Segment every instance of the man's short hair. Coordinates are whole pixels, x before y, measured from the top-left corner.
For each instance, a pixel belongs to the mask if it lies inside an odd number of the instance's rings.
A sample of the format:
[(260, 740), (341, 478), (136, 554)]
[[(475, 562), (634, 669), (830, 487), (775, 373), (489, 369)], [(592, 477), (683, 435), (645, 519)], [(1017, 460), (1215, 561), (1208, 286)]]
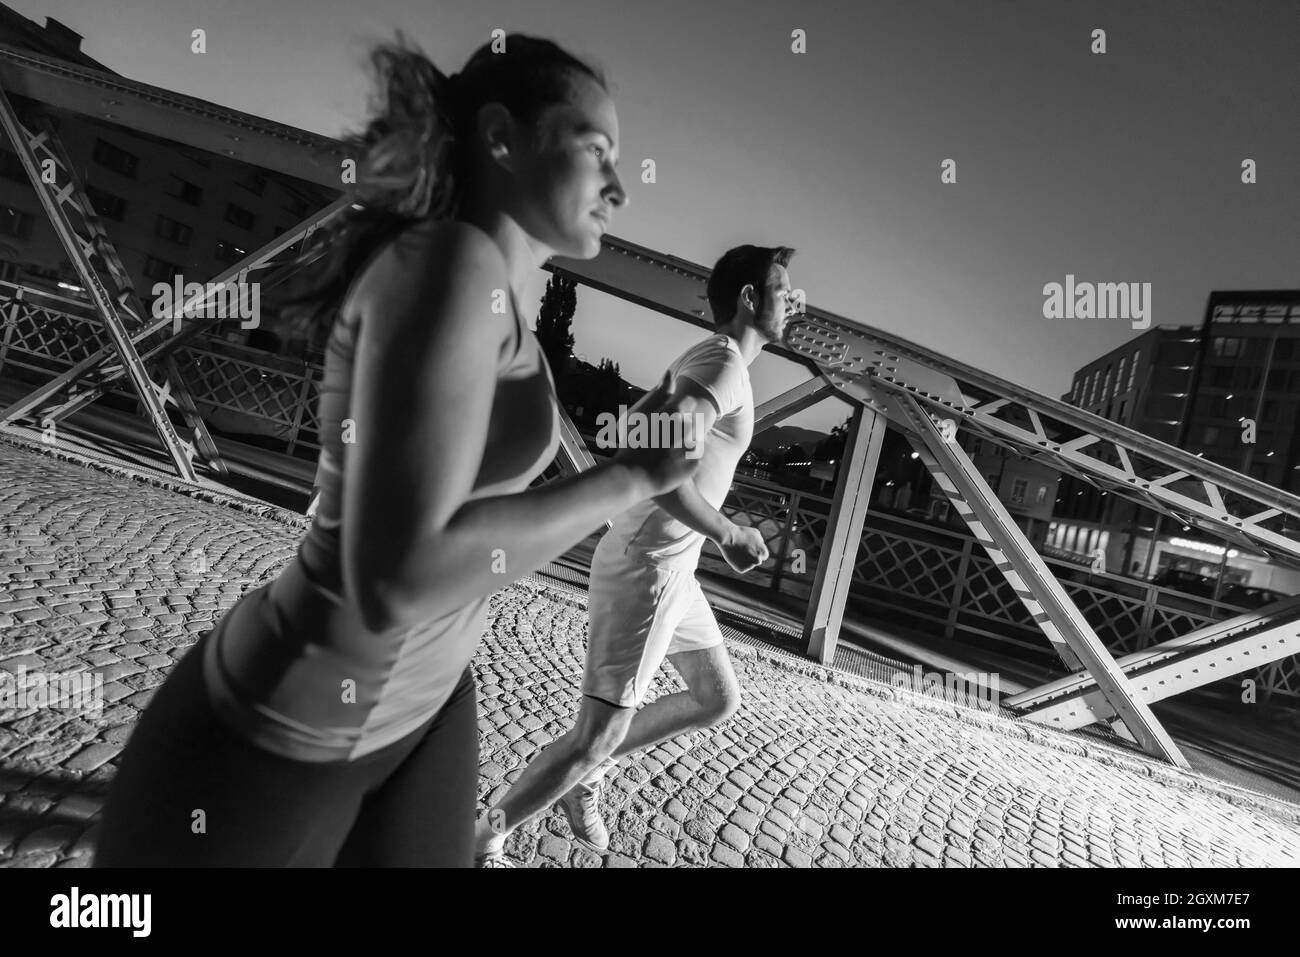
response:
[(792, 247), (762, 247), (751, 245), (741, 245), (727, 251), (716, 263), (707, 283), (707, 296), (715, 325), (727, 323), (735, 316), (738, 296), (744, 285), (752, 284), (757, 292), (759, 307), (762, 305), (770, 272), (774, 265), (787, 266), (795, 251)]

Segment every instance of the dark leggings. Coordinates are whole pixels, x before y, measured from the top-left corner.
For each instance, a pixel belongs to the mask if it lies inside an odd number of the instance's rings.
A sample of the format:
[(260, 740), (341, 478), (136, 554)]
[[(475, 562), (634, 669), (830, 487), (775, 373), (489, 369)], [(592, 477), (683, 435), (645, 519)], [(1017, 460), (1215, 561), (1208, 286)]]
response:
[(356, 760), (330, 763), (301, 762), (274, 755), (244, 741), (213, 715), (201, 674), (201, 650), (207, 634), (177, 664), (139, 720), (124, 751), (105, 808), (95, 858), (96, 867), (268, 866), (338, 867), (359, 866), (472, 866), (478, 759), (478, 736), (474, 679), (468, 667), (446, 704), (429, 722), (396, 743)]

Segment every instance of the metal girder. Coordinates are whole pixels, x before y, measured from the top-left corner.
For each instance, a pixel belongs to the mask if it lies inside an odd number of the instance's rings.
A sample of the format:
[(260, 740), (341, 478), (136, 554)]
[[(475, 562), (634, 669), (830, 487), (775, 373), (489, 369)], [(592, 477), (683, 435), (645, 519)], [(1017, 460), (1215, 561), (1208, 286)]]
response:
[[(1300, 498), (1098, 417), (962, 365), (921, 347), (835, 319), (811, 315), (793, 324), (786, 341), (793, 351), (817, 364), (831, 381), (842, 387), (860, 379), (879, 387), (882, 394), (906, 395), (930, 405), (940, 416), (953, 418), (976, 435), (1038, 453), (1038, 457), (1067, 472), (1072, 467), (1093, 482), (1106, 482), (1117, 494), (1220, 536), (1245, 535), (1252, 548), (1300, 563), (1300, 515)], [(1281, 513), (1297, 519), (1296, 532), (1290, 537), (1263, 526)], [(955, 374), (979, 391), (1003, 394), (981, 404), (964, 396)], [(1059, 441), (1048, 432), (1047, 420), (1085, 433), (1077, 438)], [(1139, 474), (1132, 461), (1136, 456), (1148, 461), (1164, 474), (1148, 477)], [(1121, 462), (1119, 466), (1082, 451), (1095, 445), (1111, 452)], [(1189, 480), (1198, 484), (1203, 501), (1170, 486)], [(1011, 412), (1029, 420), (1031, 429), (1002, 417)], [(1228, 506), (1225, 494), (1248, 504)]]
[(835, 496), (805, 618), (803, 633), (809, 654), (823, 664), (829, 664), (833, 659), (851, 584), (886, 427), (885, 416), (855, 404), (844, 454), (837, 479)]
[[(129, 336), (129, 297), (116, 298), (104, 282), (113, 283), (112, 277), (101, 278), (89, 259), (93, 254), (103, 254), (97, 233), (98, 225), (89, 202), (74, 182), (61, 186), (44, 182), (34, 149), (48, 139), (48, 133), (30, 137), (19, 121), (4, 90), (0, 86), (0, 124), (12, 143), (46, 213), (103, 322), (118, 355), (178, 474), (190, 481), (196, 480), (192, 459), (196, 451), (193, 445), (180, 439), (165, 411), (163, 396), (150, 377)], [(69, 216), (66, 205), (71, 205), (83, 221), (80, 233)], [(71, 169), (64, 168), (65, 176), (71, 176)]]
[(337, 189), (340, 183), (340, 164), (347, 154), (342, 142), (192, 97), (56, 58), (0, 43), (0, 86), (20, 95), (59, 108), (288, 175), (321, 186)]
[(762, 403), (755, 408), (753, 434), (757, 434), (835, 394), (835, 390), (820, 377), (815, 377)]
[[(42, 117), (39, 136), (28, 141), (35, 150), (37, 138), (57, 169), (67, 177), (67, 184), (61, 192), (78, 207), (84, 228), (89, 238), (83, 249), (93, 248), (106, 269), (128, 335), (145, 324), (145, 309), (135, 290), (131, 277), (121, 262), (115, 248), (80, 184), (71, 161), (68, 157), (52, 124)], [(169, 356), (162, 360), (163, 385), (160, 397), (164, 410), (169, 399), (176, 404), (192, 433), (197, 450), (221, 477), (227, 476), (228, 471), (173, 359)], [(87, 393), (81, 393), (65, 404), (63, 409), (44, 417), (45, 421), (59, 421), (62, 415), (70, 414), (69, 406), (81, 407)], [(148, 369), (148, 361), (142, 358), (142, 362)]]
[[(186, 311), (202, 312), (211, 298), (224, 286), (245, 283), (249, 274), (270, 264), (270, 260), (286, 249), (301, 241), (306, 242), (314, 231), (349, 205), (350, 200), (344, 197), (317, 212), (241, 261), (204, 284), (204, 292), (182, 303), (174, 303), (171, 312), (143, 326), (133, 336), (133, 343), (138, 343), (169, 326), (176, 328), (176, 316), (180, 315), (184, 323), (180, 331), (163, 340), (141, 355), (144, 362), (169, 357), (177, 350), (223, 321), (223, 317), (184, 317)], [(100, 376), (91, 387), (59, 408), (61, 415), (69, 415), (101, 397), (110, 385), (122, 377), (124, 371), (119, 368)], [(281, 264), (264, 279), (257, 280), (265, 291), (282, 281), (300, 266), (295, 262)], [(0, 421), (7, 420), (11, 412), (7, 409), (0, 417)], [(307, 262), (313, 262), (323, 254), (319, 253)]]
[(596, 463), (581, 434), (563, 408), (557, 404), (560, 432), (560, 452), (558, 463), (563, 475), (568, 476), (577, 474), (592, 468)]
[[(173, 311), (163, 316), (151, 319), (129, 335), (133, 347), (138, 347), (155, 334), (175, 325), (175, 316), (186, 311), (201, 311), (221, 286), (247, 281), (248, 274), (263, 267), (276, 256), (301, 240), (305, 242), (316, 229), (350, 205), (350, 199), (343, 197), (300, 222), (297, 226), (272, 240), (204, 285), (204, 293), (180, 304), (173, 303)], [(114, 355), (114, 347), (105, 346), (37, 388), (0, 412), (0, 424), (7, 424), (27, 414), (66, 385), (89, 375)], [(220, 319), (186, 318), (182, 330), (155, 346), (141, 357), (147, 361), (166, 354), (215, 325)], [(119, 366), (96, 377), (83, 394), (79, 394), (59, 408), (66, 416), (101, 397), (107, 387), (125, 376), (125, 368)]]
[[(1184, 636), (1128, 654), (1116, 662), (1141, 700), (1149, 704), (1290, 656), (1300, 651), (1300, 598), (1290, 598), (1273, 605), (1198, 629)], [(1075, 675), (1023, 692), (1004, 701), (1008, 707), (1029, 709), (1023, 717), (1061, 730), (1073, 730), (1099, 721), (1110, 721), (1117, 715), (1090, 676)]]
[(1189, 766), (1176, 745), (1145, 703), (1138, 699), (1111, 655), (962, 449), (951, 434), (946, 437), (913, 396), (893, 396), (891, 402), (900, 417), (910, 424), (910, 439), (934, 479), (1010, 583), (1040, 627), (1070, 667), (1086, 666), (1111, 706), (1144, 749), (1181, 767)]
[[(567, 477), (575, 475), (594, 467), (595, 461), (582, 436), (567, 414), (564, 408), (557, 403), (557, 411), (560, 421), (560, 453), (557, 460), (562, 476)], [(605, 520), (601, 527), (608, 530), (612, 525), (612, 520)]]

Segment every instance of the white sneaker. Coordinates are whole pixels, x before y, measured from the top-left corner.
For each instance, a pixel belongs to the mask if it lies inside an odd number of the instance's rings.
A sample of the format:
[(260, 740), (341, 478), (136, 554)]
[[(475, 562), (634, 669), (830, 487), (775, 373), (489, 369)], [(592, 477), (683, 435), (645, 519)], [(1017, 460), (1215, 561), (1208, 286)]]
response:
[(607, 774), (617, 766), (618, 762), (615, 758), (606, 758), (591, 771), (582, 781), (583, 784), (590, 786), (599, 787), (603, 782)]
[(576, 843), (596, 853), (604, 853), (609, 847), (609, 835), (599, 811), (599, 796), (604, 784), (599, 781), (593, 785), (579, 783), (557, 801), (555, 806), (564, 812)]

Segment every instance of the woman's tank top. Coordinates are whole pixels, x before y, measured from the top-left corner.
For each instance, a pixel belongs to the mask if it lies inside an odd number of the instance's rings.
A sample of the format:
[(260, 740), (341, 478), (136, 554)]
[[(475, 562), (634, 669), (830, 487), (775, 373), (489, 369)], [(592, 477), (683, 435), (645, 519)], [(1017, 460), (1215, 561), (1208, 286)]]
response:
[[(262, 749), (290, 758), (318, 762), (356, 759), (400, 740), (438, 712), (468, 665), (486, 627), (486, 596), (454, 612), (403, 631), (379, 634), (367, 630), (357, 608), (344, 597), (340, 541), (343, 494), (343, 420), (348, 418), (358, 320), (354, 317), (338, 316), (329, 338), (318, 407), (322, 447), (318, 468), (321, 491), (317, 512), (295, 556), (275, 580), (244, 595), (216, 626), (207, 644), (203, 672), (213, 706), (224, 721)], [(553, 461), (559, 442), (558, 404), (546, 359), (513, 303), (516, 333), (502, 350), (484, 455), (471, 498), (520, 492)]]

